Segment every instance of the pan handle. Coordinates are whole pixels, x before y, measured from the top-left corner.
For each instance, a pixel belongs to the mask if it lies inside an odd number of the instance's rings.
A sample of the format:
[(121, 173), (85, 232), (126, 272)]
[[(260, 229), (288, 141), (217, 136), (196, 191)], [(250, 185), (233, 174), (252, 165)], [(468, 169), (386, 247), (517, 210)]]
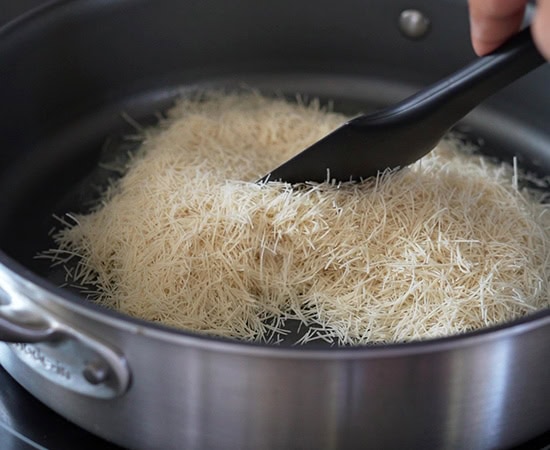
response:
[(126, 392), (130, 384), (130, 371), (125, 357), (119, 350), (88, 333), (64, 323), (53, 314), (40, 305), (46, 297), (56, 295), (25, 279), (0, 264), (0, 341), (7, 343), (0, 347), (0, 361), (8, 371), (23, 364), (41, 378), (71, 391), (91, 397), (106, 399), (118, 397)]
[(37, 320), (30, 321), (24, 318), (19, 318), (16, 316), (21, 315), (21, 311), (14, 310), (5, 306), (0, 306), (0, 341), (7, 342), (30, 343), (35, 343), (53, 340), (60, 336), (58, 331), (42, 320)]

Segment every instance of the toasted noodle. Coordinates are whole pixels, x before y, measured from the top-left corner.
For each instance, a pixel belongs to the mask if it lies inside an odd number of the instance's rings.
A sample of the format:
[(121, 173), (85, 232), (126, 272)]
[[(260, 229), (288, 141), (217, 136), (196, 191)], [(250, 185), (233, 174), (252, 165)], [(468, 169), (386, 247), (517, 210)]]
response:
[(90, 214), (78, 216), (55, 236), (58, 248), (49, 252), (49, 257), (66, 264), (76, 255), (76, 268), (67, 271), (68, 282), (94, 286), (93, 299), (104, 306), (144, 319), (184, 329), (233, 338), (275, 342), (284, 334), (285, 319), (297, 319), (309, 328), (301, 342), (320, 339), (341, 344), (399, 342), (450, 335), (505, 322), (550, 305), (548, 296), (550, 242), (548, 209), (536, 194), (516, 187), (517, 173), (507, 165), (497, 165), (469, 151), (458, 151), (459, 142), (449, 138), (414, 166), (357, 184), (320, 183), (295, 186), (277, 182), (260, 185), (254, 181), (342, 123), (346, 117), (324, 110), (315, 102), (307, 105), (250, 94), (208, 94), (199, 99), (182, 99), (156, 128), (144, 130), (142, 147), (128, 165), (126, 174), (107, 191), (103, 203)]

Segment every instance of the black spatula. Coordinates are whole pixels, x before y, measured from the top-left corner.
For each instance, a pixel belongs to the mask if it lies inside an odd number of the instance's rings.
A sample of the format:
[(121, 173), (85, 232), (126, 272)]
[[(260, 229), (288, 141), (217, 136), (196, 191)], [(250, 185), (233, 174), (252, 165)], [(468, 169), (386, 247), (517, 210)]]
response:
[(530, 28), (526, 28), (491, 54), (479, 58), (467, 66), (395, 105), (372, 114), (360, 116), (348, 122), (263, 177), (261, 181), (278, 180), (293, 183), (310, 181), (321, 182), (329, 180), (344, 181), (364, 179), (388, 168), (404, 167), (414, 162), (432, 150), (451, 127), (485, 99), (544, 63), (544, 59), (535, 46), (531, 36)]

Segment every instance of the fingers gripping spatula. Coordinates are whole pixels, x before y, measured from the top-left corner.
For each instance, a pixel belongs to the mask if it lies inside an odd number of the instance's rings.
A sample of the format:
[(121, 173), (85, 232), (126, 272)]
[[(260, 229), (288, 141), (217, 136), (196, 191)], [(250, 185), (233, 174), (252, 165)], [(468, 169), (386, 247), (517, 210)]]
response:
[(535, 46), (531, 36), (530, 28), (526, 28), (491, 54), (479, 58), (460, 70), (395, 105), (369, 115), (362, 115), (348, 122), (263, 177), (260, 181), (280, 181), (295, 183), (311, 181), (320, 182), (329, 180), (346, 181), (365, 179), (389, 168), (400, 168), (413, 163), (432, 150), (451, 127), (485, 99), (544, 63), (544, 59)]

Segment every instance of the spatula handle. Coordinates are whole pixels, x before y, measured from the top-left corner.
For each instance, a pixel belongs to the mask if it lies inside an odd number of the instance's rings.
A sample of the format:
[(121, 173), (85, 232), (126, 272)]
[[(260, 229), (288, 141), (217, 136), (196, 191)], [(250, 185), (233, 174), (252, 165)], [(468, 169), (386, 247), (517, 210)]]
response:
[(408, 115), (407, 119), (414, 123), (429, 118), (430, 124), (442, 132), (447, 130), (485, 99), (544, 63), (545, 59), (538, 51), (532, 38), (530, 27), (527, 27), (493, 52), (477, 59), (463, 68), (392, 107), (380, 116), (394, 115), (399, 116)]

